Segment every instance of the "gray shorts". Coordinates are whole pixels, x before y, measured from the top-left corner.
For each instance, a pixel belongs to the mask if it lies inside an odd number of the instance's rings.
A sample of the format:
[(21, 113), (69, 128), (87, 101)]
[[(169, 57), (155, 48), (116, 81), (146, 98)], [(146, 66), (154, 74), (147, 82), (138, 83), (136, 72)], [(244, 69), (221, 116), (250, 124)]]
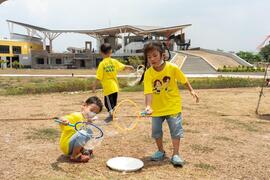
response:
[(170, 130), (171, 137), (172, 139), (183, 138), (183, 134), (182, 119), (181, 113), (178, 113), (178, 114), (163, 116), (156, 117), (152, 117), (152, 137), (156, 139), (159, 138), (161, 138), (163, 136), (162, 125), (165, 119), (166, 119), (167, 122)]
[(89, 137), (85, 136), (78, 132), (76, 132), (71, 138), (69, 144), (69, 155), (71, 155), (73, 151), (74, 148), (77, 147), (83, 147), (90, 139)]

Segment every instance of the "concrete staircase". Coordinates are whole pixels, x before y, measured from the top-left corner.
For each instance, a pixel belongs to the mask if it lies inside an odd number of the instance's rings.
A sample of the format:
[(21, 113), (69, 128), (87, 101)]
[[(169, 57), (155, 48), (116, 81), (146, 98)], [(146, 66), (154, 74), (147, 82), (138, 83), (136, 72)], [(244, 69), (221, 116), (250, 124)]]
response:
[(187, 55), (187, 57), (181, 69), (185, 74), (214, 74), (218, 72), (204, 60), (201, 58), (197, 56)]

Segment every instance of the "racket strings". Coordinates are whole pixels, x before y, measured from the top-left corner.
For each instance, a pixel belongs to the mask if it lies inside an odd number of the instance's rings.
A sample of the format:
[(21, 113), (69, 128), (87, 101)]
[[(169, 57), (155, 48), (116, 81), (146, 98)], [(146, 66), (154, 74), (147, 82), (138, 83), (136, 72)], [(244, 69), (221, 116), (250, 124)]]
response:
[(87, 149), (93, 149), (97, 146), (100, 145), (103, 139), (103, 133), (101, 129), (97, 126), (94, 125), (90, 123), (80, 123), (82, 124), (78, 124), (77, 128), (79, 133), (82, 135), (83, 135), (84, 138), (82, 138), (78, 139), (78, 143), (82, 146)]
[(81, 135), (82, 133), (82, 135), (87, 137), (90, 138), (97, 138), (101, 136), (102, 136), (102, 131), (97, 127), (96, 126), (89, 123), (80, 123), (82, 124), (78, 124), (76, 128), (77, 128)]
[(116, 108), (114, 112), (113, 121), (117, 128), (121, 130), (130, 130), (134, 128), (137, 124), (138, 116), (139, 118), (138, 113), (139, 111), (137, 106), (134, 102), (127, 100), (123, 101), (116, 107)]
[(128, 76), (128, 85), (130, 86), (134, 86), (139, 83), (139, 82), (144, 71), (144, 67), (145, 69), (144, 65), (139, 65), (137, 68), (136, 72), (132, 73), (131, 72)]

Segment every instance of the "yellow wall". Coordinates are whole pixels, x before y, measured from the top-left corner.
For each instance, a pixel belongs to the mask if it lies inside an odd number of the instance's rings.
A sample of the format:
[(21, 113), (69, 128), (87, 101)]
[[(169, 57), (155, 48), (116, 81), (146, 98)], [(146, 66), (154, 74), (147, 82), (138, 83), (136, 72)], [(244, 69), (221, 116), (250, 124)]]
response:
[(11, 57), (17, 54), (13, 54), (12, 50), (12, 46), (21, 46), (21, 54), (25, 55), (29, 55), (28, 54), (31, 48), (31, 50), (41, 50), (43, 49), (43, 45), (38, 43), (29, 42), (25, 41), (21, 41), (5, 40), (0, 40), (0, 45), (8, 45), (10, 50), (9, 52), (11, 53), (7, 54), (4, 54), (0, 53), (0, 56), (5, 57), (3, 56), (7, 57)]

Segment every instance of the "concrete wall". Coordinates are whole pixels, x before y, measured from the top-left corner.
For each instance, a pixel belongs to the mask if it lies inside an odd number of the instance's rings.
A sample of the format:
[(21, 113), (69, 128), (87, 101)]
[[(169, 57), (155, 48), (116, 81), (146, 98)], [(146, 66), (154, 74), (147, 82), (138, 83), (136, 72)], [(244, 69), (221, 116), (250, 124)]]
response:
[(233, 59), (240, 64), (245, 66), (249, 66), (249, 67), (253, 66), (253, 65), (244, 60), (235, 54), (231, 53), (216, 51), (212, 50), (204, 49), (201, 48), (200, 50), (215, 54), (219, 55), (226, 56)]
[[(31, 64), (32, 68), (41, 69), (53, 69), (57, 68), (58, 69), (77, 68), (84, 68), (88, 69), (96, 67), (96, 63), (95, 54), (89, 53), (81, 53), (77, 54), (73, 53), (54, 53), (50, 54), (46, 51), (41, 51), (37, 52), (33, 51), (32, 54), (32, 59)], [(39, 59), (43, 59), (44, 64), (40, 64), (38, 63)], [(59, 64), (56, 62), (60, 62)]]

